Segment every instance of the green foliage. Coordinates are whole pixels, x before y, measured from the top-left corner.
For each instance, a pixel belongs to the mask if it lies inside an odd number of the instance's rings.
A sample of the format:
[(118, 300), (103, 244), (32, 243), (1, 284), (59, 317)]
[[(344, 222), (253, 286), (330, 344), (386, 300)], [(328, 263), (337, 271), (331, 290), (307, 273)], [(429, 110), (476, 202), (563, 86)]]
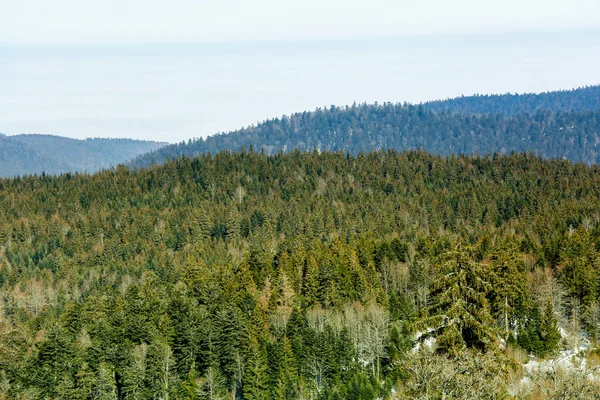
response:
[(544, 343), (544, 349), (546, 353), (553, 353), (558, 347), (561, 337), (560, 332), (558, 328), (558, 322), (556, 318), (552, 303), (549, 299), (546, 304), (545, 310), (540, 326), (541, 336)]
[(492, 289), (488, 280), (491, 274), (487, 271), (488, 267), (471, 260), (469, 252), (458, 245), (454, 250), (445, 256), (443, 263), (440, 267), (441, 275), (439, 279), (435, 281), (433, 286), (436, 299), (434, 305), (430, 307), (420, 325), (427, 331), (421, 338), (432, 336), (437, 339), (437, 348), (441, 352), (457, 356), (467, 348), (474, 348), (484, 352), (496, 348), (496, 339), (486, 295)]
[(522, 329), (518, 332), (517, 343), (529, 352), (539, 356), (544, 356), (555, 352), (558, 348), (561, 337), (552, 302), (548, 299), (543, 315), (540, 311), (536, 304), (530, 309)]
[(117, 394), (115, 376), (114, 372), (110, 366), (103, 363), (99, 366), (96, 378), (93, 389), (93, 398), (100, 400), (117, 400)]
[(509, 245), (508, 248), (504, 248), (492, 255), (491, 263), (493, 270), (493, 274), (491, 280), (491, 289), (488, 295), (491, 305), (492, 315), (499, 321), (505, 332), (505, 336), (509, 335), (516, 322), (525, 315), (529, 303), (527, 283), (525, 272), (526, 268), (522, 256), (514, 245)]
[[(416, 336), (428, 333), (438, 338), (439, 354), (432, 359), (477, 372), (477, 358), (489, 361), (500, 353), (495, 344), (508, 335), (533, 354), (550, 354), (557, 348), (562, 292), (583, 304), (584, 327), (591, 332), (598, 324), (597, 262), (600, 249), (600, 230), (594, 224), (600, 190), (599, 167), (523, 155), (443, 158), (419, 152), (398, 153), (391, 151), (353, 156), (341, 153), (293, 153), (270, 156), (247, 152), (185, 158), (135, 172), (123, 167), (93, 175), (63, 175), (0, 180), (0, 352), (1, 390), (9, 397), (90, 399), (95, 395), (121, 399), (276, 398), (385, 398), (404, 384), (417, 386), (407, 389), (407, 399), (424, 387), (410, 370)], [(496, 394), (484, 381), (497, 382), (488, 371), (481, 377), (460, 373), (459, 382), (477, 384)], [(550, 295), (553, 308), (543, 306)]]
[(255, 338), (252, 338), (250, 342), (249, 355), (245, 369), (243, 384), (243, 390), (244, 398), (250, 400), (265, 400), (269, 398), (268, 387), (268, 380), (267, 369), (268, 369), (266, 352), (263, 346), (261, 346)]
[[(531, 151), (548, 158), (564, 157), (576, 162), (598, 163), (600, 155), (596, 146), (600, 104), (600, 86), (594, 86), (570, 91), (522, 95), (474, 96), (417, 105), (407, 104), (361, 104), (343, 107), (326, 107), (269, 120), (235, 131), (170, 145), (139, 157), (130, 164), (137, 168), (160, 164), (183, 155), (192, 157), (196, 155), (253, 148), (269, 154), (293, 151), (342, 151), (353, 155), (383, 149), (409, 150), (418, 148), (436, 154), (448, 156), (452, 154), (487, 154)], [(510, 218), (524, 205), (516, 199), (507, 198), (498, 204), (501, 218)], [(377, 188), (383, 195), (392, 196), (403, 190), (392, 182), (382, 181)], [(285, 190), (285, 198), (289, 198), (289, 191)]]

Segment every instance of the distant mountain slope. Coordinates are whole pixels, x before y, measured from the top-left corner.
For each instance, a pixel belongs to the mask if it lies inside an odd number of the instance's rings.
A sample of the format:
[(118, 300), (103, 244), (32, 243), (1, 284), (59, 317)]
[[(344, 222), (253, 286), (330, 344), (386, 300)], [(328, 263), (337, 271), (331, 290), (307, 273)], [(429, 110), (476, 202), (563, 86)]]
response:
[(600, 111), (538, 111), (534, 114), (522, 114), (511, 116), (496, 113), (475, 115), (444, 112), (438, 113), (420, 106), (385, 103), (378, 105), (357, 105), (343, 108), (333, 107), (271, 120), (233, 132), (168, 146), (140, 157), (131, 164), (135, 167), (143, 167), (182, 155), (191, 156), (207, 152), (214, 153), (223, 150), (237, 150), (253, 146), (254, 150), (269, 153), (294, 150), (309, 151), (316, 149), (332, 151), (341, 150), (352, 154), (379, 149), (394, 149), (403, 150), (420, 148), (431, 153), (445, 155), (454, 153), (533, 152), (548, 158), (565, 157), (571, 160), (592, 163), (600, 162)]
[(600, 84), (571, 90), (548, 92), (537, 94), (513, 94), (463, 96), (451, 99), (427, 102), (422, 105), (427, 109), (439, 112), (450, 112), (467, 114), (502, 113), (509, 115), (515, 115), (525, 113), (534, 113), (540, 110), (559, 111), (589, 111), (600, 110)]
[(7, 177), (45, 172), (49, 174), (54, 174), (66, 172), (95, 172), (133, 159), (141, 154), (163, 147), (165, 143), (124, 139), (91, 139), (79, 140), (49, 135), (32, 134), (28, 135), (5, 136), (0, 134), (0, 177)]
[(39, 152), (16, 140), (12, 140), (4, 135), (0, 135), (0, 177), (8, 177), (20, 175), (32, 168), (32, 166), (36, 166), (41, 171), (49, 170), (53, 168), (52, 161)]

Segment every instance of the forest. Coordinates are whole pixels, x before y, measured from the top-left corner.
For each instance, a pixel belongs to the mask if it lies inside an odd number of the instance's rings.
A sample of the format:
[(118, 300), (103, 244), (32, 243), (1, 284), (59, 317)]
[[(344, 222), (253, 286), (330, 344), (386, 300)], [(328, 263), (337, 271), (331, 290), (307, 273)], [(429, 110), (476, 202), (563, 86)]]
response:
[(110, 168), (119, 164), (127, 162), (144, 153), (163, 147), (167, 143), (127, 139), (114, 139), (92, 138), (81, 140), (51, 135), (33, 134), (27, 134), (8, 136), (0, 134), (0, 176), (4, 178), (32, 174), (56, 174), (70, 172), (86, 172), (91, 173)]
[(476, 95), (415, 105), (406, 103), (359, 104), (343, 107), (329, 106), (270, 120), (238, 130), (167, 146), (137, 157), (130, 165), (137, 168), (157, 164), (184, 155), (191, 157), (195, 155), (252, 148), (270, 154), (297, 150), (341, 151), (355, 155), (362, 151), (367, 152), (389, 149), (401, 151), (421, 149), (436, 155), (464, 154), (468, 155), (533, 151), (544, 158), (565, 158), (575, 162), (600, 163), (600, 85), (575, 90), (521, 95)]
[(451, 99), (426, 102), (422, 105), (429, 110), (439, 112), (448, 111), (456, 113), (474, 114), (497, 113), (514, 116), (520, 114), (534, 114), (538, 111), (595, 111), (600, 109), (600, 85), (594, 85), (575, 89), (540, 93), (514, 94), (502, 94), (462, 96)]
[[(137, 171), (124, 166), (90, 175), (73, 173), (0, 179), (0, 399), (348, 399), (600, 399), (598, 338), (600, 334), (600, 170), (597, 165), (545, 158), (530, 153), (436, 156), (422, 150), (357, 152), (298, 151), (266, 153), (257, 147), (175, 159)], [(442, 118), (419, 107), (354, 107), (358, 121), (364, 112), (383, 113), (392, 110), (409, 119)], [(531, 124), (531, 132), (549, 122), (556, 127), (574, 118), (569, 112), (541, 113)], [(567, 349), (577, 349), (569, 368), (561, 368), (556, 360)], [(348, 111), (335, 110), (296, 117), (317, 120)], [(529, 368), (531, 360), (550, 362), (550, 369)], [(595, 113), (589, 112), (586, 122), (597, 125)]]

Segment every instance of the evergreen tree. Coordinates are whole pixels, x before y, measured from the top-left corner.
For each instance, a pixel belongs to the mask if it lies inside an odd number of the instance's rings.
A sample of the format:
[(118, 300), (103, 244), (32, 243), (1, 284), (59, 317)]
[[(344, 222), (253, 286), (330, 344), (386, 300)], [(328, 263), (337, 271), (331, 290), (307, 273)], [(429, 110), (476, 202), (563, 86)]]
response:
[(517, 339), (518, 344), (529, 352), (540, 356), (544, 354), (545, 350), (545, 346), (542, 340), (541, 327), (541, 315), (538, 306), (534, 304), (529, 310), (523, 328), (519, 331)]
[(146, 344), (140, 344), (133, 349), (129, 364), (124, 368), (123, 373), (122, 391), (125, 395), (127, 399), (136, 400), (141, 400), (146, 398), (148, 394), (148, 388), (146, 387), (147, 365), (147, 354), (148, 348)]
[(347, 400), (373, 400), (377, 398), (377, 392), (375, 388), (373, 388), (372, 382), (368, 378), (368, 377), (362, 374), (354, 376), (347, 386), (347, 389), (344, 398)]
[(544, 354), (552, 354), (558, 347), (561, 337), (557, 321), (551, 299), (548, 299), (546, 304), (545, 311), (542, 317), (540, 325), (540, 334), (543, 345)]
[(281, 358), (275, 387), (273, 395), (273, 400), (284, 400), (296, 398), (296, 384), (298, 376), (297, 368), (290, 341), (287, 337), (284, 337), (280, 345), (281, 349)]
[[(599, 168), (560, 160), (547, 160), (528, 154), (438, 157), (422, 152), (381, 151), (356, 155), (321, 152), (272, 155), (228, 152), (170, 161), (164, 165), (133, 172), (123, 167), (93, 175), (33, 176), (0, 181), (0, 369), (0, 398), (92, 399), (97, 387), (111, 397), (113, 384), (120, 399), (199, 398), (201, 385), (210, 381), (214, 396), (223, 396), (221, 375), (229, 398), (249, 396), (284, 398), (347, 398), (352, 381), (368, 381), (377, 398), (386, 398), (399, 380), (408, 388), (417, 374), (406, 366), (444, 372), (443, 388), (430, 392), (430, 397), (468, 392), (467, 386), (502, 388), (507, 376), (476, 367), (497, 358), (503, 363), (502, 352), (490, 351), (509, 327), (508, 345), (518, 344), (537, 357), (552, 354), (561, 342), (556, 321), (570, 316), (570, 331), (579, 332), (579, 309), (582, 304), (584, 328), (592, 334), (598, 327), (597, 307), (600, 228), (593, 217), (600, 197)], [(439, 355), (430, 356), (424, 345), (416, 355), (411, 351), (415, 334), (422, 340), (428, 335), (436, 337)], [(233, 211), (244, 225), (241, 236), (233, 242), (226, 240), (227, 221)], [(210, 238), (198, 233), (201, 211), (210, 223)], [(235, 189), (243, 186), (245, 196), (235, 199)], [(565, 308), (561, 299), (569, 294), (571, 303)], [(415, 387), (406, 398), (421, 395)], [(551, 306), (542, 306), (550, 296)]]
[(468, 251), (459, 246), (444, 256), (444, 262), (440, 267), (442, 274), (439, 279), (434, 282), (434, 294), (437, 298), (436, 303), (428, 309), (426, 314), (419, 324), (424, 330), (431, 329), (428, 335), (436, 337), (439, 351), (448, 353), (456, 356), (466, 348), (475, 348), (484, 352), (494, 348), (496, 340), (493, 322), (486, 297), (491, 287), (484, 277), (489, 276), (484, 265), (471, 261)]
[(224, 400), (228, 398), (227, 394), (226, 383), (217, 366), (210, 366), (207, 370), (204, 376), (200, 381), (197, 390), (200, 399), (211, 400)]
[(245, 399), (250, 400), (265, 400), (269, 398), (268, 388), (267, 363), (267, 357), (263, 346), (261, 346), (255, 338), (252, 338), (250, 342), (250, 354), (245, 367), (243, 381), (243, 394)]
[(238, 358), (241, 352), (240, 345), (243, 333), (243, 326), (240, 320), (240, 317), (236, 311), (228, 307), (217, 310), (214, 326), (214, 340), (213, 359), (218, 363), (220, 372), (223, 376), (229, 389), (234, 390), (236, 385), (235, 378), (238, 367)]
[(171, 347), (163, 338), (156, 338), (148, 348), (148, 381), (150, 384), (150, 389), (154, 396), (160, 400), (166, 400), (173, 399), (177, 390), (177, 375), (176, 366)]
[(492, 287), (488, 297), (491, 303), (492, 313), (498, 320), (505, 333), (505, 339), (510, 334), (511, 328), (515, 320), (522, 317), (526, 311), (528, 302), (528, 290), (526, 286), (527, 282), (523, 272), (525, 268), (522, 257), (515, 245), (494, 253), (491, 264), (493, 269)]
[(115, 376), (114, 372), (110, 366), (102, 362), (99, 367), (97, 372), (93, 390), (93, 398), (100, 400), (117, 400), (117, 394)]
[(318, 278), (319, 274), (319, 268), (316, 260), (314, 256), (310, 255), (306, 261), (305, 268), (303, 274), (302, 294), (305, 307), (308, 307), (314, 304), (318, 301), (319, 286), (319, 282)]

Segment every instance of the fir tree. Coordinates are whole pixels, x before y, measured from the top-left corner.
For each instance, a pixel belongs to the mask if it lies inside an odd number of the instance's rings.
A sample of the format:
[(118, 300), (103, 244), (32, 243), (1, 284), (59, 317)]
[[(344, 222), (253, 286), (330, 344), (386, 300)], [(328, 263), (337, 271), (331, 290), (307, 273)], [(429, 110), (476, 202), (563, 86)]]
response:
[(102, 362), (99, 367), (97, 372), (93, 390), (93, 398), (100, 400), (117, 400), (117, 394), (115, 376), (114, 372), (110, 366)]
[(285, 400), (295, 398), (296, 396), (297, 368), (290, 341), (287, 337), (284, 337), (280, 343), (281, 351), (281, 357), (273, 398), (275, 400)]
[(475, 348), (484, 352), (494, 348), (496, 340), (493, 321), (489, 311), (486, 295), (492, 286), (484, 279), (489, 275), (486, 271), (486, 266), (475, 262), (470, 259), (469, 253), (460, 246), (456, 246), (454, 250), (444, 256), (444, 262), (440, 267), (442, 274), (440, 278), (434, 282), (434, 294), (437, 298), (436, 303), (428, 309), (426, 316), (420, 321), (419, 326), (426, 330), (431, 329), (429, 333), (420, 338), (431, 335), (437, 338), (438, 350), (457, 356), (463, 350), (467, 348)]
[(250, 342), (250, 352), (244, 372), (243, 383), (243, 394), (245, 399), (250, 400), (266, 400), (269, 396), (268, 390), (267, 361), (267, 357), (263, 346), (261, 346), (255, 338), (252, 338)]
[(556, 351), (561, 338), (560, 332), (558, 328), (558, 323), (554, 311), (551, 299), (548, 299), (546, 304), (545, 311), (542, 317), (540, 325), (540, 334), (543, 345), (544, 354), (550, 354)]
[(529, 310), (524, 323), (523, 328), (519, 330), (517, 341), (518, 344), (529, 352), (538, 355), (544, 355), (545, 347), (541, 337), (541, 315), (538, 307), (535, 303)]
[(305, 268), (303, 274), (302, 294), (303, 298), (303, 304), (308, 307), (314, 304), (318, 301), (319, 287), (319, 282), (318, 278), (319, 274), (319, 268), (316, 260), (314, 256), (310, 255), (306, 261)]

